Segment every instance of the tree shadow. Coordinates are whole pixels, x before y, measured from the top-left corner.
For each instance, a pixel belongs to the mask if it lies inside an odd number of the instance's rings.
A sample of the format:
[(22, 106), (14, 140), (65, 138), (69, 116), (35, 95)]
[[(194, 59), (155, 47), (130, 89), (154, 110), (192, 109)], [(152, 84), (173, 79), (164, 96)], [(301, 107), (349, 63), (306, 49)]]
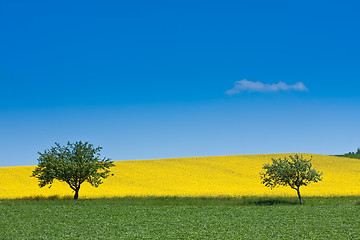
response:
[(73, 197), (71, 196), (67, 196), (53, 195), (47, 196), (38, 195), (34, 196), (28, 196), (20, 198), (15, 199), (18, 200), (64, 200), (73, 199)]
[(260, 198), (250, 199), (247, 201), (245, 201), (244, 205), (248, 205), (263, 206), (282, 205), (299, 205), (299, 203), (297, 199), (281, 198), (267, 198), (263, 197), (265, 198)]

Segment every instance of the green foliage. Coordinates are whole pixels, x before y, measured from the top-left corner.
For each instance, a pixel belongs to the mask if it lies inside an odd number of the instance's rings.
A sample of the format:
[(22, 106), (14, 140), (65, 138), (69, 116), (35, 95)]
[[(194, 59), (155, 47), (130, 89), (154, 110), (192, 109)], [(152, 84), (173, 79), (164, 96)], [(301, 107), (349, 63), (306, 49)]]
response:
[(356, 159), (360, 159), (360, 154), (346, 154), (342, 155), (335, 155), (339, 157), (344, 157)]
[[(345, 157), (347, 155), (360, 155), (360, 147), (359, 149), (358, 147), (356, 152), (349, 152), (345, 154), (344, 153)], [(342, 156), (343, 156), (343, 155), (339, 155)]]
[(289, 186), (297, 191), (300, 202), (302, 205), (302, 202), (299, 188), (302, 186), (306, 186), (312, 182), (317, 182), (322, 180), (321, 173), (312, 168), (311, 159), (309, 160), (305, 159), (301, 156), (295, 155), (288, 158), (280, 159), (282, 158), (276, 159), (272, 158), (272, 164), (266, 164), (262, 167), (265, 171), (260, 173), (260, 175), (262, 182), (265, 186), (273, 188), (279, 186)]
[(56, 146), (44, 151), (44, 153), (39, 152), (38, 165), (33, 172), (31, 176), (38, 178), (40, 187), (43, 187), (47, 185), (52, 185), (54, 179), (61, 181), (66, 182), (75, 193), (74, 199), (78, 199), (78, 193), (83, 182), (89, 182), (92, 186), (97, 187), (102, 184), (102, 180), (108, 177), (110, 172), (109, 168), (115, 165), (107, 158), (100, 158), (100, 153), (101, 147), (93, 148), (95, 147), (87, 142), (83, 143), (81, 142), (72, 143), (68, 142), (66, 146), (62, 146), (58, 143), (55, 143)]
[(318, 172), (314, 169), (312, 169), (311, 159), (309, 160), (303, 159), (302, 156), (295, 155), (288, 158), (280, 159), (282, 158), (276, 159), (272, 158), (272, 164), (265, 164), (262, 168), (266, 171), (260, 173), (262, 181), (265, 186), (273, 188), (277, 186), (289, 186), (294, 189), (297, 189), (301, 186), (306, 186), (312, 182), (316, 182), (321, 181), (321, 175), (323, 174)]

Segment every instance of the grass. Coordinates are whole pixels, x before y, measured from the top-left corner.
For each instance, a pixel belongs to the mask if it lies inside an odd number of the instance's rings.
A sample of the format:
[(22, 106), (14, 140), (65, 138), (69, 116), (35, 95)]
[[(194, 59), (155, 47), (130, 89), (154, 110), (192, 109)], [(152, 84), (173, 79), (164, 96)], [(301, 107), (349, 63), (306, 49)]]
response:
[[(54, 195), (45, 197), (41, 196), (27, 197), (12, 200), (8, 199), (0, 200), (2, 204), (8, 205), (37, 204), (50, 204), (65, 203), (70, 205), (77, 204), (90, 205), (94, 204), (137, 205), (166, 205), (177, 206), (181, 205), (202, 206), (212, 206), (216, 205), (227, 206), (248, 206), (255, 205), (253, 206), (272, 205), (298, 205), (299, 201), (297, 197), (232, 197), (223, 196), (221, 197), (176, 197), (178, 196), (170, 197), (143, 197), (101, 198), (72, 200), (72, 196), (65, 197)], [(341, 197), (337, 196), (338, 197), (305, 197), (303, 200), (305, 205), (353, 205), (360, 204), (360, 197), (356, 196), (345, 196)]]
[(15, 200), (0, 200), (0, 238), (5, 239), (360, 239), (360, 227), (359, 216), (360, 204), (358, 197), (308, 197), (304, 199), (305, 205), (301, 206), (297, 204), (297, 198), (244, 197), (244, 198), (218, 197), (205, 197), (191, 198), (169, 197), (89, 199), (75, 201), (68, 199), (59, 198), (55, 196), (51, 199), (38, 198)]

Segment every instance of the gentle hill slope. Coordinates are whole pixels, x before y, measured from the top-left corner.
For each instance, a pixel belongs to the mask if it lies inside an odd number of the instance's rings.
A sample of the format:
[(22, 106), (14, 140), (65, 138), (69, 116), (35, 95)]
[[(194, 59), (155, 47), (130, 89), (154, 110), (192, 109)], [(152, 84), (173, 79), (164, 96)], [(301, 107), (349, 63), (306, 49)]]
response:
[[(282, 187), (271, 190), (261, 184), (259, 174), (264, 163), (270, 163), (272, 158), (284, 157), (290, 154), (266, 154), (262, 155), (249, 155), (166, 159), (150, 160), (117, 161), (111, 171), (114, 175), (104, 180), (104, 183), (97, 189), (84, 182), (80, 191), (80, 198), (136, 196), (264, 196), (295, 196), (296, 192), (289, 188)], [(302, 187), (301, 191), (304, 196), (339, 196), (360, 195), (360, 160), (341, 157), (312, 154), (301, 154), (307, 158), (313, 157), (313, 165), (316, 170), (323, 172), (323, 181), (306, 187)], [(73, 196), (72, 190), (65, 183), (55, 182), (51, 188), (38, 188), (37, 179), (30, 176), (34, 166), (25, 166), (23, 167), (0, 167), (0, 198), (16, 198), (57, 195), (62, 196)]]

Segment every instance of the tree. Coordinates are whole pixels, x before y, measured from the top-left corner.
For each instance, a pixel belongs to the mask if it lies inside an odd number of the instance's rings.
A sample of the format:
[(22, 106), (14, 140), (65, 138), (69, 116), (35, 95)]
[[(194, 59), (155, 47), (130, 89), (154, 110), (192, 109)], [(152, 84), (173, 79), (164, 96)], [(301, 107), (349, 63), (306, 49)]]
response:
[(110, 172), (109, 168), (115, 165), (113, 163), (109, 158), (100, 158), (100, 153), (101, 147), (93, 148), (95, 147), (87, 142), (83, 143), (81, 141), (73, 143), (68, 142), (66, 146), (62, 146), (58, 143), (55, 143), (56, 146), (44, 151), (44, 153), (38, 152), (40, 156), (38, 159), (38, 165), (33, 172), (31, 176), (38, 178), (40, 188), (50, 184), (49, 189), (52, 185), (54, 179), (64, 182), (66, 182), (75, 193), (74, 200), (78, 199), (80, 187), (83, 182), (89, 182), (92, 186), (97, 187), (102, 184), (102, 180), (108, 177)]
[(262, 182), (265, 186), (273, 188), (279, 186), (289, 186), (293, 189), (297, 191), (298, 197), (301, 205), (303, 204), (300, 192), (300, 186), (306, 186), (312, 182), (317, 182), (322, 180), (321, 173), (312, 168), (311, 159), (307, 160), (302, 157), (295, 155), (288, 158), (280, 159), (282, 158), (276, 159), (272, 158), (272, 164), (266, 164), (263, 166), (264, 172), (260, 172), (260, 175)]

